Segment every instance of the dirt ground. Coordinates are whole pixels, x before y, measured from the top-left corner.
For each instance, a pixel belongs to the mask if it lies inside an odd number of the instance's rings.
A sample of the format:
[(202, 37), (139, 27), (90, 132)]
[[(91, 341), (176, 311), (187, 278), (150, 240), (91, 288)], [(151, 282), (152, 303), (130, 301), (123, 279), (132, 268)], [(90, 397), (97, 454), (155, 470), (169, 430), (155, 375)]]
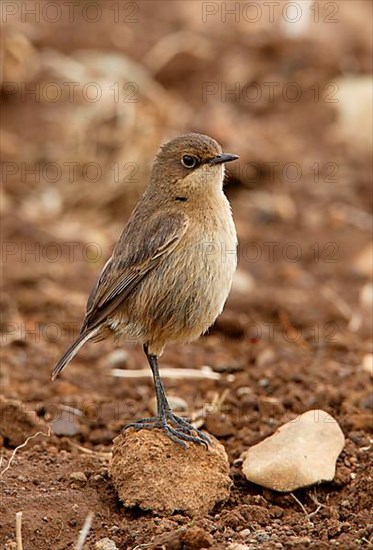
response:
[[(198, 549), (373, 548), (372, 495), (372, 324), (371, 195), (370, 107), (364, 92), (371, 70), (371, 2), (364, 1), (317, 3), (321, 19), (292, 35), (278, 13), (273, 24), (265, 17), (250, 25), (242, 15), (224, 20), (220, 2), (210, 3), (218, 14), (203, 16), (203, 2), (134, 2), (136, 22), (115, 23), (116, 11), (102, 1), (102, 17), (89, 24), (78, 10), (71, 22), (67, 13), (53, 26), (45, 14), (37, 24), (19, 14), (9, 18), (2, 46), (3, 57), (13, 60), (3, 78), (2, 103), (2, 319), (0, 515), (0, 547), (16, 548), (16, 513), (22, 511), (23, 549), (74, 549), (84, 522), (91, 511), (94, 515), (84, 548), (94, 549), (98, 540), (108, 537), (121, 549)], [(207, 366), (218, 376), (199, 379), (165, 378), (168, 395), (185, 400), (187, 414), (202, 417), (203, 427), (215, 435), (228, 451), (233, 485), (230, 500), (205, 517), (191, 519), (180, 514), (164, 517), (122, 508), (107, 472), (112, 441), (126, 422), (150, 414), (154, 395), (151, 378), (116, 378), (111, 369), (147, 369), (145, 357), (137, 343), (103, 342), (86, 346), (56, 383), (49, 380), (53, 365), (78, 332), (88, 293), (146, 182), (150, 164), (160, 142), (183, 131), (200, 131), (216, 137), (227, 151), (241, 155), (236, 167), (227, 176), (227, 189), (239, 235), (239, 270), (224, 312), (206, 336), (182, 349), (169, 345), (162, 358), (160, 367), (195, 368)], [(346, 438), (334, 481), (290, 494), (276, 493), (247, 482), (241, 471), (240, 454), (300, 412), (321, 407), (337, 419)], [(42, 88), (40, 99), (23, 94), (22, 85), (42, 85), (78, 80), (77, 94), (86, 82), (98, 82), (105, 93), (95, 104), (75, 96), (52, 102)], [(117, 79), (137, 84), (135, 103), (112, 101)], [(90, 162), (102, 168), (102, 177), (96, 179), (80, 168)], [(282, 92), (292, 82), (303, 91), (295, 102)], [(247, 84), (263, 93), (259, 101), (247, 101)], [(128, 3), (118, 2), (119, 15), (130, 17)], [(78, 162), (77, 173), (69, 180), (65, 166)], [(16, 448), (39, 431), (44, 432), (15, 452)], [(89, 57), (79, 57), (80, 48), (90, 49)], [(275, 81), (274, 96), (264, 95)], [(113, 52), (126, 57), (121, 66)], [(338, 8), (337, 15), (329, 15), (330, 5)], [(336, 18), (336, 23), (327, 25), (326, 16)]]

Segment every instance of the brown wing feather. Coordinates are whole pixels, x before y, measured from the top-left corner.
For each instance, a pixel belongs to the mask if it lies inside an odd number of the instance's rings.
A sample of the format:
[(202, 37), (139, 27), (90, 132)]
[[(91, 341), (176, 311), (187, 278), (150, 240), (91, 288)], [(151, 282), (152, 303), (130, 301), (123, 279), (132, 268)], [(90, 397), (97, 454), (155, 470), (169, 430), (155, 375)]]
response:
[(183, 214), (162, 215), (158, 213), (141, 222), (141, 226), (135, 215), (129, 222), (123, 232), (115, 248), (112, 256), (105, 266), (88, 300), (86, 314), (81, 329), (81, 333), (94, 329), (99, 325), (130, 295), (133, 290), (148, 273), (158, 265), (161, 260), (175, 248), (187, 230), (188, 220)]

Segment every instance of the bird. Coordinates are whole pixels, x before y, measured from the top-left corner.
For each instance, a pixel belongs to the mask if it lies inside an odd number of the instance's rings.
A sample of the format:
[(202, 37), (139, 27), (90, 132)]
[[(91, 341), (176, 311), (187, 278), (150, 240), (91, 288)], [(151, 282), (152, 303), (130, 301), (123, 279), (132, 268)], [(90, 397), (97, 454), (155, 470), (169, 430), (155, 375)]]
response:
[(135, 207), (98, 279), (89, 296), (84, 317), (78, 337), (54, 367), (52, 375), (54, 381), (87, 341), (99, 341), (111, 335), (117, 338), (136, 340), (142, 345), (152, 372), (157, 402), (157, 415), (130, 423), (124, 429), (131, 427), (136, 430), (159, 428), (172, 440), (187, 449), (187, 442), (209, 446), (211, 442), (207, 434), (195, 428), (189, 421), (174, 414), (169, 404), (159, 371), (158, 360), (167, 344), (172, 343), (178, 345), (189, 343), (205, 333), (222, 311), (230, 290), (237, 262), (237, 237), (230, 204), (223, 190), (225, 163), (238, 159), (238, 155), (224, 153), (219, 143), (207, 135), (192, 133), (175, 137), (161, 146), (154, 160), (147, 188)]

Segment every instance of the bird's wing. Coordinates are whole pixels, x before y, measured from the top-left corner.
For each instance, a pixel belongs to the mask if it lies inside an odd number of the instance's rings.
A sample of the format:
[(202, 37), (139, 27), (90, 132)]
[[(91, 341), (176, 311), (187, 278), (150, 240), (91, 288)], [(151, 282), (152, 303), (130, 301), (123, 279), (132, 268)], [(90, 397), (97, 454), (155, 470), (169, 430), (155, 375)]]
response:
[(140, 227), (135, 217), (129, 221), (116, 245), (112, 256), (106, 264), (88, 300), (85, 317), (81, 329), (81, 333), (92, 330), (97, 327), (129, 296), (131, 292), (150, 271), (156, 267), (163, 258), (172, 252), (186, 232), (189, 220), (182, 213), (158, 215), (159, 213), (151, 216), (147, 219), (143, 220)]

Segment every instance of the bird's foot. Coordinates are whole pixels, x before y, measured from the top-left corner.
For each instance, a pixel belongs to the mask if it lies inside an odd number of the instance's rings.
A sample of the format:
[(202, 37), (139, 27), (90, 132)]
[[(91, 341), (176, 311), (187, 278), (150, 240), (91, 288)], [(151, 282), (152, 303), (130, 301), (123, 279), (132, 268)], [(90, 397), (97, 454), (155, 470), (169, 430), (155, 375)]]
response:
[(203, 445), (207, 448), (211, 443), (210, 438), (201, 431), (196, 428), (186, 420), (173, 414), (171, 410), (163, 412), (165, 413), (159, 416), (141, 419), (141, 420), (131, 423), (125, 426), (124, 429), (133, 428), (137, 431), (143, 429), (153, 429), (155, 428), (162, 429), (170, 439), (185, 448), (187, 448), (185, 441)]

